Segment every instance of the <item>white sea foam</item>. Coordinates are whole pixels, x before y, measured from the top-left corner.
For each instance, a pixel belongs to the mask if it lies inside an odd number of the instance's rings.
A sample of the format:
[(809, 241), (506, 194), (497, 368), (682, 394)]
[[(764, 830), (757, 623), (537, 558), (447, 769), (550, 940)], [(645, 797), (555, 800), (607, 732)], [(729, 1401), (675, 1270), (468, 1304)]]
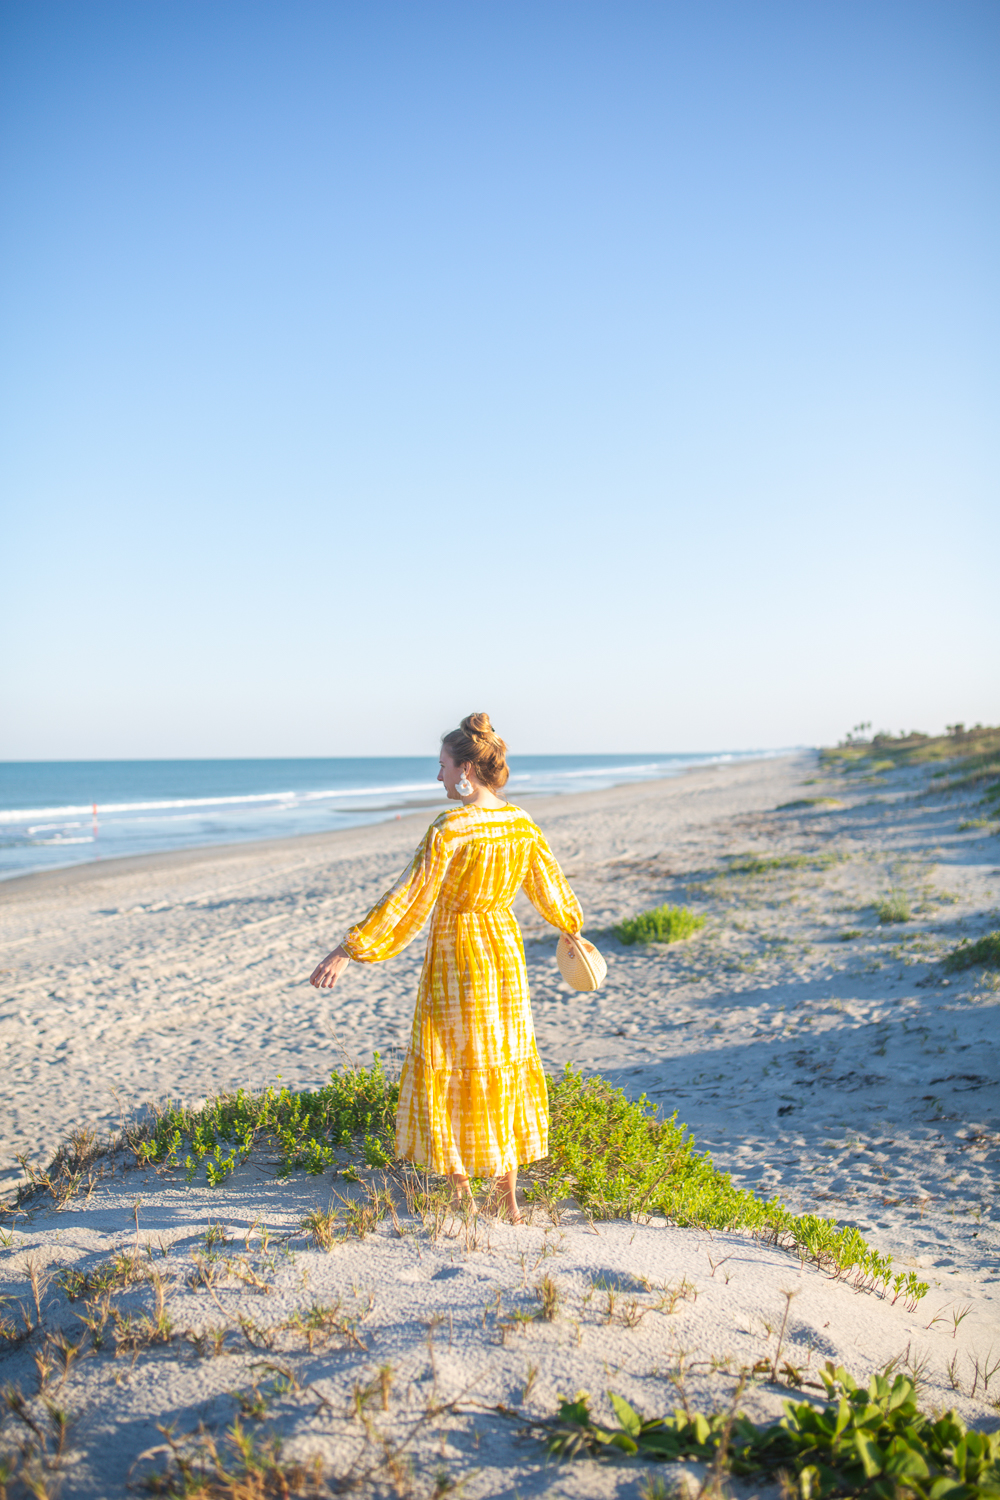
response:
[(263, 804), (286, 805), (356, 797), (381, 797), (421, 793), (432, 796), (437, 790), (436, 784), (422, 782), (371, 787), (327, 789), (308, 791), (288, 791), (181, 799), (170, 799), (140, 802), (106, 803), (44, 808), (0, 809), (0, 822), (24, 822), (44, 818), (68, 818), (82, 815), (90, 816), (96, 804), (99, 815), (151, 812), (168, 812), (173, 810)]
[[(407, 782), (370, 786), (328, 788), (295, 791), (289, 790), (221, 796), (104, 803), (95, 804), (101, 818), (110, 814), (169, 813), (179, 810), (268, 805), (279, 807), (346, 799), (381, 798), (419, 794), (432, 797), (440, 792), (436, 782)], [(528, 783), (546, 791), (558, 789), (560, 784), (583, 779), (605, 783), (622, 778), (646, 778), (683, 769), (690, 765), (704, 765), (727, 762), (735, 758), (764, 757), (788, 752), (769, 751), (679, 756), (636, 764), (625, 764), (511, 772), (510, 785)], [(22, 823), (52, 818), (65, 819), (92, 815), (94, 803), (0, 810), (0, 823)]]

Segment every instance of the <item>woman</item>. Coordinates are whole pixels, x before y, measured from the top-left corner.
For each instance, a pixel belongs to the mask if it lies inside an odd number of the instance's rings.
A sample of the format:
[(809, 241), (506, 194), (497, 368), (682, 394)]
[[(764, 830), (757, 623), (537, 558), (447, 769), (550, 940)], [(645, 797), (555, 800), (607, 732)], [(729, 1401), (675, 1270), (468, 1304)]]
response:
[(409, 1047), (402, 1070), (396, 1124), (398, 1155), (432, 1171), (450, 1176), (458, 1199), (471, 1201), (470, 1176), (499, 1178), (500, 1202), (512, 1222), (521, 1223), (516, 1201), (517, 1166), (548, 1154), (547, 1085), (535, 1044), (522, 939), (511, 905), (520, 886), (545, 919), (572, 937), (581, 932), (582, 911), (538, 827), (523, 811), (496, 795), (508, 779), (505, 743), (494, 733), (487, 714), (477, 713), (442, 738), (439, 775), (449, 800), (462, 804), (435, 819), (402, 877), (310, 976), (314, 987), (333, 988), (351, 960), (377, 963), (402, 951), (430, 915), (431, 922)]

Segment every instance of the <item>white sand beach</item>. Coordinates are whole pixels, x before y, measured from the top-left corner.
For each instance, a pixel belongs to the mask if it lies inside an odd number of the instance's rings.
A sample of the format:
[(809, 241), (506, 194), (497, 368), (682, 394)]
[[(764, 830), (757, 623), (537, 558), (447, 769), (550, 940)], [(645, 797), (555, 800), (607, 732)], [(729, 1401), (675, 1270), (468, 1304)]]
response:
[[(47, 1377), (71, 1415), (62, 1495), (115, 1495), (163, 1456), (140, 1460), (165, 1425), (223, 1433), (257, 1384), (292, 1457), (319, 1454), (335, 1473), (368, 1461), (379, 1443), (353, 1415), (352, 1392), (391, 1366), (385, 1410), (375, 1401), (371, 1421), (394, 1444), (413, 1426), (414, 1493), (432, 1493), (438, 1468), (474, 1495), (640, 1495), (649, 1469), (634, 1462), (546, 1465), (541, 1447), (493, 1409), (500, 1402), (544, 1416), (582, 1387), (605, 1416), (609, 1386), (649, 1414), (673, 1410), (681, 1368), (692, 1404), (704, 1410), (728, 1399), (738, 1369), (772, 1355), (788, 1291), (794, 1291), (786, 1337), (795, 1365), (813, 1371), (830, 1358), (862, 1380), (891, 1360), (921, 1373), (923, 1402), (995, 1428), (1000, 1370), (987, 1388), (973, 1373), (1000, 1360), (1000, 1033), (996, 979), (979, 968), (947, 978), (936, 961), (960, 940), (998, 926), (1000, 841), (978, 829), (959, 830), (971, 799), (941, 793), (925, 770), (898, 770), (868, 782), (819, 769), (814, 753), (694, 771), (668, 781), (524, 803), (546, 832), (584, 906), (587, 931), (609, 958), (608, 983), (593, 996), (571, 993), (557, 975), (554, 936), (525, 902), (522, 916), (539, 1049), (549, 1071), (571, 1061), (678, 1115), (737, 1183), (857, 1228), (930, 1286), (915, 1308), (854, 1291), (784, 1252), (744, 1238), (649, 1224), (587, 1223), (578, 1213), (518, 1230), (486, 1220), (447, 1225), (435, 1238), (412, 1217), (322, 1250), (301, 1229), (305, 1214), (361, 1187), (303, 1175), (280, 1181), (255, 1157), (219, 1189), (185, 1185), (183, 1174), (110, 1174), (59, 1209), (41, 1198), (23, 1215), (4, 1215), (0, 1294), (28, 1298), (31, 1260), (44, 1281), (68, 1265), (85, 1270), (137, 1244), (162, 1281), (136, 1284), (135, 1309), (150, 1312), (161, 1293), (179, 1337), (131, 1354), (94, 1351)], [(109, 1131), (151, 1099), (195, 1102), (234, 1087), (317, 1086), (343, 1059), (397, 1058), (407, 1036), (423, 943), (387, 965), (354, 966), (332, 994), (309, 988), (310, 969), (398, 873), (428, 821), (426, 814), (339, 834), (114, 862), (13, 880), (0, 887), (0, 1033), (4, 1046), (0, 1166), (8, 1193), (20, 1182), (19, 1154), (41, 1167), (74, 1129)], [(705, 929), (683, 944), (624, 947), (607, 931), (616, 920), (668, 900), (705, 914)], [(41, 1331), (0, 1357), (0, 1377), (34, 1391)], [(74, 1339), (78, 1309), (50, 1278), (41, 1299), (46, 1328)], [(536, 1308), (543, 1276), (558, 1287), (557, 1316), (503, 1328), (505, 1310)], [(777, 1415), (789, 1391), (758, 1378), (741, 1402), (752, 1416)], [(301, 1335), (309, 1307), (337, 1303), (356, 1328)], [(891, 891), (905, 892), (914, 910), (910, 922), (880, 926), (872, 905)], [(199, 1280), (197, 1255), (214, 1220), (222, 1265), (211, 1285)], [(803, 865), (738, 873), (732, 856), (808, 856)], [(239, 1334), (239, 1317), (278, 1328), (268, 1339)], [(666, 1312), (663, 1288), (689, 1287)]]

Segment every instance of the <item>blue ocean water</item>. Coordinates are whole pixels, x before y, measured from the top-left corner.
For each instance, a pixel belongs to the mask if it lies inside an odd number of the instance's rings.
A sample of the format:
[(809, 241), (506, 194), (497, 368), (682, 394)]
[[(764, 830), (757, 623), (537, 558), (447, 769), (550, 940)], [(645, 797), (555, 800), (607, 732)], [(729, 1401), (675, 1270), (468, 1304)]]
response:
[[(220, 843), (281, 837), (381, 821), (423, 806), (447, 805), (436, 781), (437, 757), (50, 762), (0, 762), (0, 879), (27, 872), (99, 859)], [(755, 751), (711, 754), (512, 756), (506, 796), (571, 793), (668, 776), (690, 767), (780, 753)]]

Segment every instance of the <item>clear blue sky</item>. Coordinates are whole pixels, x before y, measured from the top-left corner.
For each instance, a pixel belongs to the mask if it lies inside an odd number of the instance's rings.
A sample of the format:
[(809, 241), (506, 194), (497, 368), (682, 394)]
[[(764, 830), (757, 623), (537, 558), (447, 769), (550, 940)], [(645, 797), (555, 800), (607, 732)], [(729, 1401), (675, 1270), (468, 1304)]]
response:
[(279, 0), (19, 0), (2, 6), (3, 619), (3, 759), (424, 752), (460, 714), (482, 706), (522, 752), (705, 749), (832, 741), (862, 717), (892, 730), (1000, 718), (998, 243), (1000, 5), (994, 0), (734, 0), (458, 3)]

